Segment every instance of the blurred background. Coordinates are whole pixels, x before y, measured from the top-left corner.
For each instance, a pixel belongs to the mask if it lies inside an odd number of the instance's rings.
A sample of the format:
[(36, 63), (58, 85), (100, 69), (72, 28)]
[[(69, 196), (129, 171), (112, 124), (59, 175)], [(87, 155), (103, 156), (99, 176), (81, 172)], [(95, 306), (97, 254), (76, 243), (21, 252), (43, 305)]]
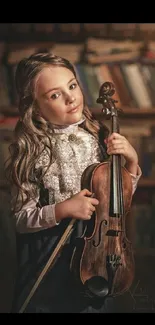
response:
[(129, 293), (133, 302), (133, 312), (154, 312), (155, 304), (154, 280), (155, 262), (155, 24), (148, 23), (21, 23), (0, 23), (0, 154), (0, 190), (1, 194), (0, 207), (0, 255), (1, 259), (0, 276), (0, 312), (9, 312), (10, 308), (16, 270), (15, 238), (10, 211), (10, 188), (4, 173), (4, 165), (9, 153), (8, 149), (12, 139), (13, 130), (18, 119), (17, 99), (14, 78), (17, 64), (22, 58), (43, 50), (65, 57), (74, 64), (78, 78), (84, 90), (89, 107), (97, 119), (103, 119), (96, 101), (101, 84), (106, 81), (110, 81), (114, 83), (116, 91), (115, 98), (118, 102), (117, 107), (122, 109), (123, 113), (120, 117), (120, 132), (128, 138), (138, 152), (140, 165), (143, 174), (133, 199), (131, 210), (133, 227), (130, 235), (133, 243), (136, 266), (136, 274), (134, 283)]

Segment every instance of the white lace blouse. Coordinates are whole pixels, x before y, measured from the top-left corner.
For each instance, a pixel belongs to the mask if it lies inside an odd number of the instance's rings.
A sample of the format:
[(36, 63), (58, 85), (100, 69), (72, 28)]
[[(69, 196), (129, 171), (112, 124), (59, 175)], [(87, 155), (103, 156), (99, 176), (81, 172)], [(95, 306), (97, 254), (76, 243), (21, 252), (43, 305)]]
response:
[[(43, 179), (44, 187), (48, 189), (49, 197), (49, 204), (40, 208), (37, 204), (39, 200), (39, 188), (38, 193), (35, 198), (34, 198), (24, 205), (20, 211), (14, 214), (14, 217), (17, 231), (21, 233), (34, 232), (51, 227), (58, 226), (55, 219), (55, 204), (64, 201), (81, 190), (81, 177), (83, 172), (90, 164), (102, 162), (102, 155), (97, 141), (90, 133), (79, 127), (79, 122), (68, 127), (54, 128), (54, 133), (51, 134), (52, 144), (52, 154), (53, 160), (51, 165)], [(49, 158), (48, 151), (44, 150), (37, 162), (36, 168), (39, 168), (47, 164)], [(132, 175), (131, 173), (133, 188), (133, 193), (135, 192), (139, 178), (141, 177), (141, 170), (139, 166), (138, 167), (137, 175)], [(12, 207), (14, 204), (14, 196), (12, 199)], [(21, 202), (19, 198), (17, 204)]]

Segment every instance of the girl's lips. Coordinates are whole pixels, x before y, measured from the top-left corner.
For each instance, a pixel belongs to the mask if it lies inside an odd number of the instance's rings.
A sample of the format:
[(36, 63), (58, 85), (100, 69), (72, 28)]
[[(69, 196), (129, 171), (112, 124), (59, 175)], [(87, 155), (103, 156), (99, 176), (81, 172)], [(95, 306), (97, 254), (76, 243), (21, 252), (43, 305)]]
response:
[(79, 105), (75, 107), (70, 110), (69, 113), (73, 113), (77, 111), (79, 109)]

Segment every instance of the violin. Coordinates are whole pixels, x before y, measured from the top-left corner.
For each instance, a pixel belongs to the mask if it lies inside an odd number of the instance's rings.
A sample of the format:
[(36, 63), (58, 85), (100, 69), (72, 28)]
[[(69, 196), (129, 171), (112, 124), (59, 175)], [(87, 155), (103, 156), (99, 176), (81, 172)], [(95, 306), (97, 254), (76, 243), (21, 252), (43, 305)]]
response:
[[(86, 188), (93, 193), (95, 197), (99, 200), (99, 204), (92, 216), (91, 220), (85, 222), (85, 229), (83, 235), (79, 238), (77, 238), (75, 248), (71, 260), (70, 269), (78, 283), (89, 297), (97, 297), (102, 298), (108, 295), (113, 296), (122, 294), (129, 289), (133, 281), (135, 270), (134, 256), (133, 252), (132, 243), (128, 237), (128, 229), (130, 228), (132, 220), (130, 213), (130, 208), (132, 200), (132, 184), (131, 175), (122, 164), (121, 155), (116, 154), (111, 156), (108, 161), (93, 164), (87, 167), (83, 173), (81, 180), (81, 189)], [(119, 132), (118, 116), (120, 111), (115, 106), (116, 101), (112, 97), (116, 91), (112, 82), (105, 82), (100, 88), (97, 102), (103, 105), (102, 113), (107, 119), (111, 119), (111, 132)]]

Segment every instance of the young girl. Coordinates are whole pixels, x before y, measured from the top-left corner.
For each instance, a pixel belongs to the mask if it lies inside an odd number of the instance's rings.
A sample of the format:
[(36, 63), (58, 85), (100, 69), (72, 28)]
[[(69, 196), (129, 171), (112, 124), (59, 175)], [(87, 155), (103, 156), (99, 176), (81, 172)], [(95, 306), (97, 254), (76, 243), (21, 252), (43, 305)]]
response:
[[(89, 220), (99, 202), (87, 189), (81, 190), (81, 177), (83, 172), (90, 164), (102, 162), (113, 154), (122, 154), (127, 162), (125, 166), (131, 175), (133, 187), (131, 192), (134, 193), (141, 174), (137, 154), (126, 138), (116, 133), (109, 135), (107, 129), (93, 118), (85, 103), (83, 94), (73, 66), (66, 59), (47, 53), (38, 53), (22, 60), (18, 65), (16, 72), (16, 85), (19, 98), (19, 110), (20, 118), (15, 129), (15, 136), (11, 148), (11, 160), (8, 169), (10, 179), (12, 183), (12, 210), (17, 232), (18, 274), (12, 312), (18, 312), (48, 259), (65, 230), (71, 217), (79, 221)], [(124, 305), (120, 298), (106, 298), (101, 304), (96, 303), (92, 305), (91, 299), (81, 294), (76, 286), (70, 272), (70, 263), (74, 246), (74, 239), (79, 231), (76, 226), (71, 237), (64, 246), (61, 254), (54, 265), (46, 275), (31, 299), (24, 312), (29, 313), (79, 313), (83, 312), (96, 313), (123, 311)]]

